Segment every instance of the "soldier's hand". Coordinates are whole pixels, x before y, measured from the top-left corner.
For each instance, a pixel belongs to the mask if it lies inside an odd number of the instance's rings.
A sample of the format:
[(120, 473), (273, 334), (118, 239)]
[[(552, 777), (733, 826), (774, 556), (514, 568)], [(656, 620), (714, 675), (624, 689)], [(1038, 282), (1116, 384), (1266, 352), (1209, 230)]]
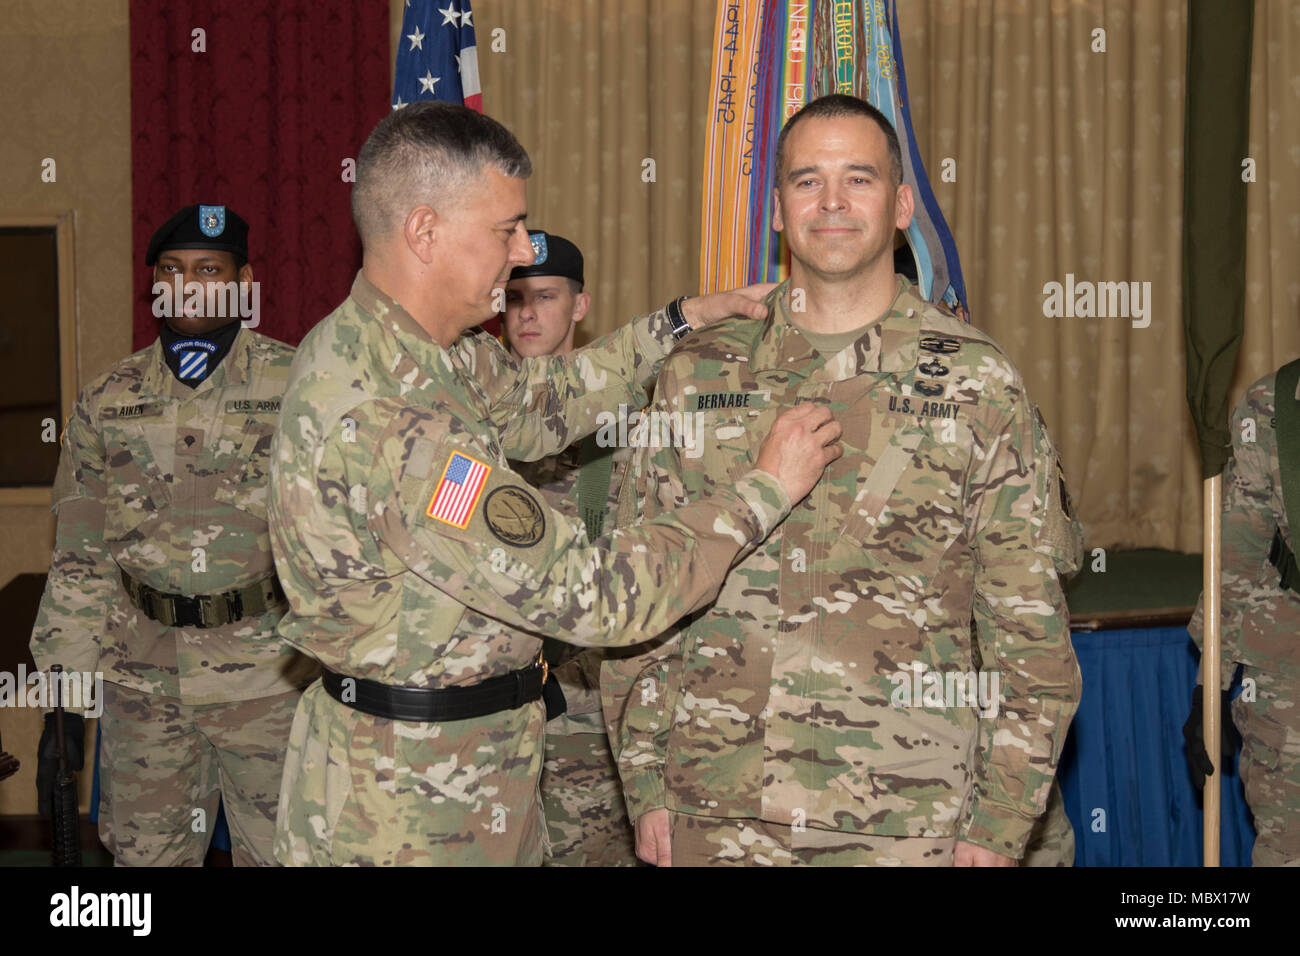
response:
[(739, 315), (757, 319), (767, 318), (768, 310), (761, 300), (776, 287), (776, 283), (757, 283), (747, 286), (703, 296), (687, 298), (682, 304), (682, 314), (693, 330), (733, 315)]
[(972, 844), (958, 841), (955, 846), (953, 867), (1015, 867), (1019, 865), (1019, 861), (1013, 858), (1007, 857), (986, 848)]
[(776, 477), (794, 505), (803, 499), (817, 483), (827, 465), (844, 453), (839, 441), (842, 428), (823, 404), (802, 403), (781, 413), (761, 445), (756, 467)]
[(635, 823), (636, 856), (647, 863), (660, 867), (671, 867), (671, 854), (669, 830), (669, 816), (666, 808), (658, 808), (648, 811), (638, 817)]
[[(1189, 715), (1182, 729), (1185, 740), (1187, 761), (1196, 791), (1203, 789), (1207, 777), (1214, 774), (1214, 765), (1205, 746), (1203, 736), (1203, 686), (1198, 684), (1193, 691), (1193, 699)], [(1231, 761), (1241, 740), (1232, 718), (1228, 691), (1222, 692), (1220, 754), (1225, 763)]]
[[(58, 752), (54, 713), (45, 714), (43, 731), (37, 748), (37, 774), (38, 808), (41, 816), (48, 816), (51, 810), (54, 788), (58, 774)], [(84, 719), (81, 715), (65, 712), (64, 717), (65, 738), (68, 755), (68, 769), (79, 772), (84, 766)]]

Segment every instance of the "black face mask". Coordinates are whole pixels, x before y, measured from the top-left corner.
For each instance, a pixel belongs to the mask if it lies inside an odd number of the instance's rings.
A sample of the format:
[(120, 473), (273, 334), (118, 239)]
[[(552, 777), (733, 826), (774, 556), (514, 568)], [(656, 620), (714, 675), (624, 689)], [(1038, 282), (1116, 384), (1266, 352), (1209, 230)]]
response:
[(193, 389), (212, 373), (228, 353), (241, 326), (241, 321), (237, 319), (200, 337), (180, 334), (164, 323), (161, 329), (160, 336), (166, 364), (178, 381)]

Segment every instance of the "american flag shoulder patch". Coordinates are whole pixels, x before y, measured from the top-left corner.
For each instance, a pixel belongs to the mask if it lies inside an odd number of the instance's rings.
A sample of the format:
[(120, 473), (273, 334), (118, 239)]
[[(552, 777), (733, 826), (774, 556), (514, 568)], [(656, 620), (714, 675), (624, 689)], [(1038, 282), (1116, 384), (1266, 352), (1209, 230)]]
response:
[(427, 508), (426, 514), (462, 530), (467, 526), (481, 495), (492, 467), (459, 452), (453, 452), (449, 458)]

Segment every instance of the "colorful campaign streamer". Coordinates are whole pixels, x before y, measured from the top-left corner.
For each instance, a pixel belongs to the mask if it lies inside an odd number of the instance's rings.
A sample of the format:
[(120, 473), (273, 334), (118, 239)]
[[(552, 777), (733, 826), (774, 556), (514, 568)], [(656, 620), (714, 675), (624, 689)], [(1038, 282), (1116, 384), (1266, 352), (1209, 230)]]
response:
[(759, 39), (762, 23), (763, 0), (719, 0), (712, 63), (713, 82), (710, 96), (709, 133), (705, 165), (700, 272), (702, 292), (741, 286), (748, 282), (751, 214), (753, 207), (750, 187), (754, 161), (754, 120), (756, 101)]
[(784, 122), (810, 100), (834, 91), (856, 95), (876, 106), (898, 129), (906, 184), (911, 184), (916, 198), (914, 218), (906, 234), (915, 259), (920, 291), (930, 301), (965, 307), (966, 295), (955, 243), (930, 186), (913, 131), (897, 26), (896, 0), (719, 0), (713, 59), (713, 85), (706, 166), (701, 258), (701, 290), (707, 292), (755, 281), (781, 281), (788, 273), (788, 256), (781, 236), (771, 229), (771, 197), (775, 182), (775, 143)]

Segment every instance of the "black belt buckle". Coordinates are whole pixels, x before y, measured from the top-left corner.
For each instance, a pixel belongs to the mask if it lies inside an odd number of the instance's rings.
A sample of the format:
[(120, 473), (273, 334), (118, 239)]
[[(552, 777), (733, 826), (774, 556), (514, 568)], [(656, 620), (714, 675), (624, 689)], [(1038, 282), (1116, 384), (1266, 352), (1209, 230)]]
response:
[(174, 622), (173, 626), (184, 627), (205, 627), (203, 610), (199, 599), (191, 597), (175, 596), (162, 596), (162, 600), (170, 602), (173, 610)]

